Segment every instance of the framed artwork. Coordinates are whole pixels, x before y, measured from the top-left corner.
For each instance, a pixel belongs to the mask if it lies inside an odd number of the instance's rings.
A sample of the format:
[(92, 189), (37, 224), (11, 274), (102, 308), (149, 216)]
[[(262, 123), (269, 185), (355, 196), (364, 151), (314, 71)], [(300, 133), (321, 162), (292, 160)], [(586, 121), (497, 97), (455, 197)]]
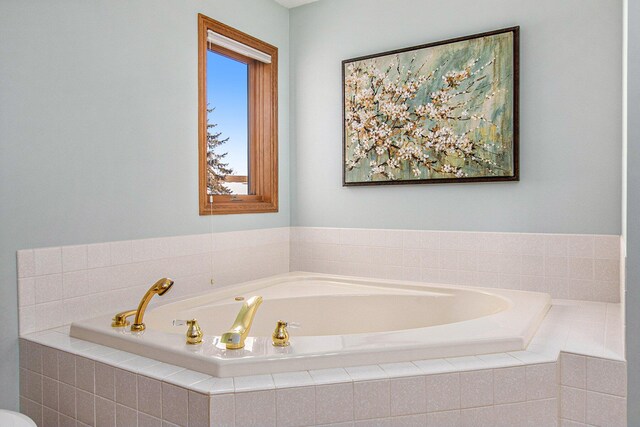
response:
[(343, 85), (343, 186), (390, 184), (514, 181), (519, 180), (518, 135), (518, 85), (519, 26), (342, 61)]

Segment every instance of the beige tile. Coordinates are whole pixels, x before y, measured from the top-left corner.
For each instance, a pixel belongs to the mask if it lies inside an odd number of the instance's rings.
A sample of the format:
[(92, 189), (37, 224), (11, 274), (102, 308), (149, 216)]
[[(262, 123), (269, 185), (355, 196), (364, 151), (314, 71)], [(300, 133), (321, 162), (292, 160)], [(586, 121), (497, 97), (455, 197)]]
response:
[(63, 382), (69, 385), (75, 386), (75, 355), (67, 352), (60, 351), (58, 354), (58, 371), (59, 381)]
[(568, 256), (576, 258), (593, 258), (594, 254), (595, 240), (593, 235), (572, 235), (568, 237)]
[(94, 395), (90, 393), (80, 390), (76, 390), (76, 404), (77, 420), (87, 425), (93, 426), (94, 422), (95, 411), (94, 400)]
[(539, 255), (522, 255), (522, 268), (521, 270), (523, 275), (538, 276), (544, 276), (544, 257)]
[(595, 243), (594, 258), (620, 260), (620, 236), (606, 236), (594, 236)]
[(210, 405), (210, 414), (209, 416), (211, 425), (222, 427), (235, 427), (235, 398), (234, 394), (219, 394), (211, 396)]
[(42, 375), (32, 371), (25, 369), (20, 369), (20, 395), (29, 399), (37, 403), (42, 403), (43, 383), (43, 379)]
[(568, 252), (568, 236), (564, 235), (556, 234), (544, 234), (545, 246), (545, 256), (567, 256)]
[(315, 422), (315, 387), (296, 387), (292, 388), (277, 389), (276, 393), (277, 417), (277, 425), (289, 427), (305, 425), (313, 425)]
[(20, 412), (24, 414), (30, 418), (38, 425), (42, 424), (42, 416), (43, 409), (42, 405), (38, 403), (25, 398), (20, 398)]
[(550, 277), (546, 276), (548, 277), (544, 277), (544, 282), (541, 289), (537, 289), (535, 290), (550, 293), (553, 298), (568, 298), (569, 292), (569, 279), (562, 277)]
[(547, 399), (531, 401), (527, 402), (529, 422), (529, 425), (533, 427), (556, 427), (558, 420), (558, 408), (557, 399), (553, 398), (554, 399)]
[(446, 411), (460, 408), (460, 375), (457, 373), (449, 373), (445, 374), (431, 375), (426, 376), (427, 406), (428, 412), (433, 412)]
[(42, 351), (43, 366), (42, 367), (43, 375), (54, 379), (58, 379), (58, 350), (49, 347), (43, 346)]
[(116, 403), (118, 403), (129, 407), (133, 409), (137, 409), (137, 377), (135, 373), (115, 368), (115, 389)]
[(562, 385), (560, 392), (560, 417), (580, 422), (585, 422), (586, 406), (586, 390), (563, 386)]
[(42, 418), (43, 416), (42, 424), (43, 426), (50, 427), (56, 427), (59, 425), (58, 422), (58, 414), (56, 410), (45, 407), (43, 407)]
[(35, 293), (36, 304), (39, 304), (63, 299), (63, 293), (62, 274), (51, 274), (53, 275), (40, 276), (35, 278)]
[(162, 385), (162, 419), (178, 425), (186, 425), (188, 422), (188, 392), (186, 389), (163, 382)]
[(162, 383), (158, 380), (139, 375), (137, 379), (138, 395), (138, 410), (157, 418), (161, 418), (162, 414)]
[(427, 426), (448, 427), (462, 427), (461, 422), (459, 409), (453, 411), (432, 412), (427, 414)]
[(394, 417), (390, 419), (389, 418), (391, 427), (423, 427), (427, 425), (427, 413), (423, 413), (419, 414), (400, 416)]
[(316, 387), (316, 423), (321, 424), (325, 424), (352, 421), (354, 416), (353, 383), (339, 383), (341, 384), (320, 385)]
[(118, 404), (116, 404), (116, 427), (137, 427), (137, 411), (129, 407)]
[(65, 272), (69, 271), (73, 271), (82, 270), (87, 268), (87, 249), (86, 245), (78, 245), (76, 246), (66, 246), (62, 247), (62, 267)]
[(560, 419), (560, 427), (588, 427), (587, 424), (582, 423), (564, 419)]
[(75, 419), (76, 415), (76, 409), (75, 388), (71, 386), (64, 383), (59, 383), (58, 392), (59, 397), (59, 401), (58, 412)]
[(77, 356), (75, 364), (76, 374), (76, 387), (87, 392), (94, 393), (94, 387), (95, 363), (94, 361), (86, 358)]
[(35, 276), (59, 273), (62, 271), (62, 262), (61, 247), (53, 247), (51, 248), (40, 248), (34, 250), (35, 264)]
[(586, 388), (586, 357), (584, 356), (567, 353), (561, 353), (561, 384), (564, 385), (582, 389)]
[(352, 424), (353, 426), (354, 427), (392, 427), (391, 420), (387, 418), (383, 419), (372, 419), (356, 421)]
[(390, 412), (392, 416), (426, 413), (426, 382), (423, 376), (418, 377), (395, 378), (390, 381)]
[(556, 363), (548, 363), (542, 364), (530, 365), (526, 367), (527, 395), (527, 400), (543, 399), (548, 398), (553, 398), (557, 397), (558, 388), (557, 375), (557, 368)]
[[(138, 427), (162, 427), (162, 421), (161, 419), (150, 416), (141, 412), (138, 412)], [(196, 426), (194, 425), (194, 427), (198, 427)]]
[(460, 372), (460, 385), (461, 395), (460, 400), (461, 408), (467, 408), (485, 406), (493, 404), (493, 369), (464, 372)]
[(42, 346), (37, 343), (25, 340), (25, 346), (26, 355), (25, 353), (26, 368), (30, 370), (38, 373), (42, 373), (42, 367), (43, 369), (42, 360)]
[(388, 418), (382, 419), (372, 419), (356, 421), (353, 424), (354, 427), (392, 427), (392, 420)]
[(587, 391), (586, 418), (586, 423), (591, 425), (613, 427), (626, 426), (626, 417), (627, 403), (625, 398)]
[(354, 382), (354, 416), (356, 420), (388, 417), (390, 413), (390, 401), (389, 380), (382, 380), (380, 381), (368, 381)]
[(587, 389), (591, 391), (602, 392), (600, 393), (611, 394), (622, 397), (626, 396), (627, 388), (627, 376), (626, 363), (624, 362), (588, 357), (586, 362), (587, 368)]
[(43, 405), (47, 407), (56, 411), (58, 410), (58, 382), (55, 380), (47, 377), (43, 377)]
[(113, 401), (109, 400), (96, 396), (95, 399), (95, 415), (96, 427), (114, 427), (115, 425), (116, 414), (115, 409), (115, 404)]
[(465, 409), (460, 410), (461, 425), (465, 427), (492, 427), (496, 425), (495, 416), (495, 408), (492, 406), (487, 406), (483, 407), (480, 407)]
[(545, 277), (561, 277), (563, 278), (568, 277), (568, 259), (565, 257), (545, 257), (544, 273)]
[(594, 262), (592, 258), (568, 258), (569, 274), (570, 278), (586, 280), (592, 280), (594, 277)]
[(276, 425), (276, 413), (275, 390), (236, 393), (235, 400), (235, 423), (236, 427), (267, 427)]
[(25, 250), (21, 250), (17, 251), (17, 263), (18, 277), (22, 278), (25, 277), (31, 277), (35, 275), (35, 257), (34, 250), (30, 249)]
[(609, 282), (619, 281), (620, 277), (620, 263), (618, 260), (596, 259), (594, 261), (594, 276), (596, 280), (601, 281), (611, 281)]
[(105, 364), (97, 362), (95, 365), (95, 391), (97, 395), (111, 400), (115, 400), (115, 368)]
[(99, 243), (97, 244), (93, 244), (87, 245), (87, 268), (107, 267), (110, 263), (110, 247), (109, 243)]
[(65, 416), (66, 415), (59, 414), (59, 427), (77, 427), (77, 422), (73, 418)]
[(494, 400), (495, 404), (501, 404), (521, 402), (526, 401), (526, 369), (522, 366), (517, 367), (503, 368), (494, 370)]
[(210, 399), (208, 395), (201, 394), (193, 391), (189, 391), (188, 404), (188, 422), (190, 427), (205, 427), (209, 426), (209, 403)]
[(505, 427), (526, 426), (529, 420), (527, 406), (527, 402), (521, 402), (517, 403), (505, 404), (495, 406), (495, 427)]

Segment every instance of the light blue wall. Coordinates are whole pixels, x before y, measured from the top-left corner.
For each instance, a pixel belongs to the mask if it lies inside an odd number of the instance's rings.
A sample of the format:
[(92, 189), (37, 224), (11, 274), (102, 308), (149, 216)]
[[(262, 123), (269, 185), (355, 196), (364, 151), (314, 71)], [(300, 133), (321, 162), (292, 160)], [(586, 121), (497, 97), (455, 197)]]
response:
[[(324, 0), (291, 10), (292, 89), (292, 207), (293, 225), (541, 232), (597, 233), (619, 234), (621, 230), (621, 86), (622, 0), (562, 0), (458, 0), (454, 1), (420, 0)], [(341, 186), (341, 60), (515, 25), (521, 26), (521, 179), (520, 183), (427, 185), (345, 188)]]
[[(91, 0), (1, 0), (0, 5), (0, 380), (0, 408), (18, 408), (16, 264), (15, 250), (25, 248), (207, 232), (212, 226), (216, 231), (289, 225), (289, 145), (288, 128), (289, 68), (289, 12), (272, 1), (258, 0), (229, 1), (221, 0)], [(280, 213), (199, 218), (197, 200), (197, 16), (199, 12), (249, 33), (279, 47), (280, 181)]]
[(628, 108), (627, 141), (627, 225), (626, 296), (626, 348), (628, 367), (628, 426), (640, 426), (640, 268), (640, 167), (640, 105), (640, 44), (640, 0), (629, 0), (628, 5), (628, 58), (627, 73), (628, 77), (627, 98)]

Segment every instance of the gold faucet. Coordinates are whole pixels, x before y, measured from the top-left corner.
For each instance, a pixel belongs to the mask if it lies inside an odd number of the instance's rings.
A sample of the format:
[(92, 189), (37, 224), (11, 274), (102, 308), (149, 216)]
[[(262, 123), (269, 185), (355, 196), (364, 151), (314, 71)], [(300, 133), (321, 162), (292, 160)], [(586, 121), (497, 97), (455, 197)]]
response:
[(153, 285), (150, 288), (145, 294), (139, 304), (138, 308), (135, 312), (135, 317), (134, 322), (131, 326), (131, 331), (137, 332), (142, 331), (146, 328), (143, 322), (145, 311), (150, 301), (155, 294), (162, 296), (172, 288), (174, 281), (168, 278), (162, 278)]
[(244, 347), (246, 338), (250, 330), (254, 318), (258, 308), (263, 300), (261, 296), (254, 296), (245, 301), (238, 314), (235, 321), (230, 329), (221, 336), (221, 342), (226, 344), (226, 349), (240, 349)]

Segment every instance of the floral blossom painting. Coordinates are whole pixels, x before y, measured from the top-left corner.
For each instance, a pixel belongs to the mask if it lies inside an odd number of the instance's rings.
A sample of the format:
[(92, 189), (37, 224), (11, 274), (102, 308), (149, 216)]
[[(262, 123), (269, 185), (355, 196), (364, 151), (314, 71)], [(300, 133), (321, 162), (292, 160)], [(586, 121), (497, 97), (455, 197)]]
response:
[(343, 185), (349, 185), (498, 181), (518, 181), (518, 27), (507, 29), (343, 61), (344, 120)]

